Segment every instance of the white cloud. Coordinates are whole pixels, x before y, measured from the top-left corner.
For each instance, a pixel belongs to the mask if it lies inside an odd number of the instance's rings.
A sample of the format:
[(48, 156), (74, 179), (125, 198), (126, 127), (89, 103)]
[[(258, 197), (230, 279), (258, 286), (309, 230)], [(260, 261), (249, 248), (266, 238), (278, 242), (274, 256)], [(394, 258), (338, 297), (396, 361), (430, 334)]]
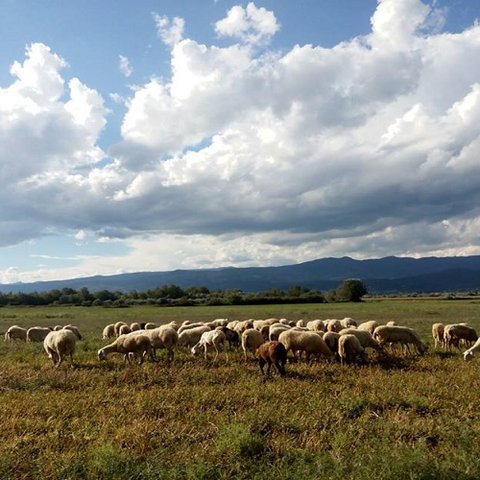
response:
[(227, 17), (215, 23), (215, 31), (220, 36), (237, 38), (248, 44), (259, 44), (267, 43), (274, 34), (279, 30), (280, 26), (273, 12), (262, 7), (258, 8), (253, 2), (249, 2), (246, 9), (239, 5), (233, 6), (227, 13)]
[(166, 16), (159, 15), (159, 14), (154, 12), (152, 15), (155, 25), (157, 29), (157, 34), (160, 39), (168, 46), (172, 47), (179, 43), (183, 38), (185, 24), (184, 19), (179, 17), (175, 17), (171, 19)]
[[(76, 79), (65, 80), (60, 74), (66, 62), (43, 46), (31, 46), (23, 63), (11, 70), (19, 74), (11, 86), (0, 90), (0, 170), (5, 188), (0, 192), (3, 245), (39, 235), (49, 226), (97, 234), (98, 242), (125, 241), (131, 250), (129, 256), (82, 262), (80, 274), (88, 270), (109, 273), (117, 269), (165, 269), (182, 267), (289, 263), (324, 256), (354, 255), (361, 258), (397, 254), (462, 253), (480, 251), (478, 234), (480, 191), (477, 156), (480, 148), (480, 64), (471, 60), (480, 56), (480, 25), (452, 34), (430, 29), (432, 16), (441, 14), (418, 0), (382, 0), (372, 16), (372, 32), (328, 48), (299, 44), (283, 52), (254, 50), (246, 35), (273, 32), (276, 21), (267, 28), (257, 17), (267, 14), (250, 3), (238, 18), (230, 11), (220, 29), (240, 41), (227, 47), (207, 46), (183, 36), (183, 25), (158, 16), (166, 43), (171, 46), (171, 76), (154, 78), (138, 86), (126, 102), (127, 109), (122, 126), (123, 142), (111, 147), (112, 162), (98, 164), (103, 154), (97, 143), (107, 115), (99, 94)], [(65, 100), (64, 84), (69, 85), (69, 98)]]
[(131, 76), (133, 72), (133, 69), (128, 58), (122, 55), (119, 55), (119, 69), (122, 74), (127, 78)]

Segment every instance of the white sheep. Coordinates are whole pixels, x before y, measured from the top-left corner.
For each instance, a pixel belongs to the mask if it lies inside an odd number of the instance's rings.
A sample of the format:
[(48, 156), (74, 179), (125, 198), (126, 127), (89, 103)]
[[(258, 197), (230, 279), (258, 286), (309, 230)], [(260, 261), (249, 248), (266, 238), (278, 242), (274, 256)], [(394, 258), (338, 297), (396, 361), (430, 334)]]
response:
[(137, 332), (141, 332), (150, 339), (152, 350), (151, 354), (152, 360), (156, 361), (156, 349), (167, 349), (167, 360), (171, 362), (174, 360), (174, 349), (178, 342), (179, 337), (176, 330), (168, 325), (164, 325), (154, 329), (142, 330)]
[(105, 326), (102, 333), (102, 339), (106, 339), (110, 338), (115, 337), (115, 324), (109, 324)]
[(461, 342), (470, 347), (479, 338), (474, 328), (469, 326), (466, 324), (450, 324), (445, 326), (444, 331), (444, 338), (445, 344), (449, 347), (455, 347), (460, 348), (460, 344)]
[(5, 334), (5, 341), (13, 341), (14, 339), (18, 339), (26, 342), (27, 340), (27, 329), (16, 325), (12, 325), (14, 326), (9, 327), (6, 333)]
[(126, 325), (127, 325), (126, 323), (122, 321), (117, 321), (114, 326), (115, 330), (115, 334), (117, 337), (121, 334), (119, 332), (121, 326)]
[(463, 353), (464, 359), (465, 361), (469, 361), (473, 358), (474, 354), (480, 351), (480, 338), (479, 338), (472, 347), (471, 347)]
[(361, 345), (359, 339), (355, 335), (351, 334), (341, 334), (338, 343), (338, 352), (342, 366), (346, 362), (354, 361), (360, 357), (363, 358), (365, 354), (365, 350)]
[(374, 320), (370, 320), (362, 323), (356, 328), (359, 330), (364, 330), (369, 332), (372, 334), (377, 326), (379, 326), (378, 322)]
[(58, 368), (61, 364), (65, 357), (70, 356), (71, 365), (73, 366), (73, 355), (75, 351), (76, 342), (78, 337), (74, 332), (68, 329), (63, 329), (58, 331), (50, 331), (46, 336), (43, 342), (44, 349), (47, 354), (52, 360), (55, 368)]
[(325, 332), (325, 333), (322, 338), (333, 353), (336, 354), (338, 353), (338, 342), (340, 335), (338, 332)]
[(333, 359), (334, 355), (321, 336), (314, 332), (298, 331), (291, 329), (280, 333), (279, 340), (285, 347), (287, 351), (291, 351), (295, 360), (296, 357), (296, 352), (305, 352), (307, 361), (307, 363), (312, 355), (316, 357), (324, 356), (329, 359)]
[[(146, 330), (154, 329), (158, 327), (158, 325), (152, 322), (147, 322), (144, 327), (145, 331)], [(171, 322), (168, 324), (167, 325), (175, 329), (176, 331), (179, 328), (176, 322)]]
[(52, 330), (51, 328), (46, 327), (42, 327), (34, 326), (36, 327), (32, 327), (27, 330), (27, 342), (43, 342), (45, 338)]
[(61, 329), (64, 330), (69, 330), (73, 332), (77, 337), (78, 340), (82, 340), (82, 336), (79, 329), (74, 325), (68, 324)]
[(136, 322), (134, 322), (130, 324), (130, 330), (132, 331), (136, 331), (141, 330), (141, 328), (140, 323)]
[(357, 323), (353, 318), (349, 317), (345, 317), (344, 319), (340, 320), (340, 322), (343, 327), (344, 328), (348, 328), (357, 327)]
[(445, 327), (444, 324), (440, 323), (434, 323), (432, 326), (432, 335), (434, 342), (434, 348), (437, 348), (438, 346), (445, 347), (445, 343), (444, 334)]
[(324, 320), (317, 319), (316, 320), (312, 320), (307, 322), (305, 326), (310, 330), (313, 331), (325, 331), (325, 325), (323, 321)]
[(214, 362), (216, 360), (219, 354), (220, 349), (224, 350), (227, 362), (228, 360), (228, 354), (225, 348), (226, 337), (222, 330), (218, 329), (214, 329), (216, 330), (207, 331), (202, 334), (200, 339), (198, 343), (191, 348), (192, 355), (195, 355), (203, 349), (204, 351), (204, 357), (207, 361), (207, 353), (209, 348), (213, 348), (216, 353), (214, 358)]
[(277, 341), (280, 334), (285, 331), (290, 329), (291, 327), (287, 325), (279, 323), (278, 324), (274, 324), (269, 327), (268, 339), (271, 341)]
[(417, 333), (412, 328), (401, 326), (392, 326), (384, 325), (376, 328), (373, 335), (374, 339), (382, 346), (389, 344), (395, 344), (397, 343), (407, 347), (410, 345), (414, 346), (419, 354), (422, 355), (429, 349), (422, 341)]
[(185, 347), (190, 348), (194, 346), (199, 341), (202, 334), (207, 331), (211, 331), (210, 327), (204, 324), (185, 330), (178, 334), (178, 341), (177, 345), (180, 347)]
[(261, 332), (254, 328), (250, 328), (243, 331), (241, 335), (241, 346), (244, 353), (244, 358), (247, 362), (247, 351), (251, 351), (255, 359), (255, 353), (258, 347), (264, 343), (264, 338)]
[(329, 319), (328, 321), (326, 330), (329, 331), (331, 331), (338, 332), (344, 328), (344, 327), (342, 324), (341, 320), (337, 319)]
[(380, 353), (385, 353), (384, 349), (373, 337), (368, 331), (350, 327), (342, 330), (338, 333), (341, 335), (352, 334), (356, 336), (360, 342), (360, 343), (364, 349), (371, 348)]
[(131, 330), (129, 325), (123, 324), (125, 325), (121, 325), (118, 330), (118, 335), (125, 335), (131, 333), (132, 330)]
[(133, 335), (129, 334), (125, 335), (121, 335), (112, 343), (102, 348), (98, 352), (98, 360), (105, 360), (108, 355), (112, 353), (119, 353), (124, 355), (124, 359), (130, 363), (131, 363), (131, 359), (130, 354), (132, 354), (140, 359), (140, 363), (143, 363), (145, 357), (151, 354), (151, 349), (152, 349), (150, 340), (146, 335), (138, 334)]

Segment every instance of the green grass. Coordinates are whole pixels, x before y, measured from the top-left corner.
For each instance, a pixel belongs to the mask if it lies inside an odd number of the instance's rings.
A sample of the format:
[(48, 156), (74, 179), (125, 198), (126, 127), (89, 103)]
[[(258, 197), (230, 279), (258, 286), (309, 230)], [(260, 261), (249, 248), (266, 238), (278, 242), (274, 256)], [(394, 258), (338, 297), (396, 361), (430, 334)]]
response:
[(394, 321), (416, 328), (429, 343), (431, 323), (468, 322), (480, 331), (479, 302), (434, 300), (374, 300), (359, 304), (347, 304), (177, 308), (139, 307), (124, 309), (66, 307), (0, 308), (0, 332), (14, 324), (27, 326), (74, 323), (82, 329), (87, 339), (78, 343), (75, 369), (65, 365), (54, 371), (40, 344), (0, 343), (0, 478), (5, 479), (163, 479), (305, 479), (478, 479), (480, 470), (479, 359), (466, 364), (459, 353), (447, 354), (431, 351), (424, 357), (399, 358), (383, 364), (376, 361), (362, 367), (324, 363), (287, 365), (288, 376), (284, 380), (275, 375), (264, 383), (255, 362), (244, 363), (240, 352), (229, 353), (229, 362), (211, 363), (179, 351), (172, 366), (167, 365), (163, 353), (159, 365), (125, 366), (118, 355), (101, 364), (96, 359), (96, 350), (106, 343), (99, 338), (104, 325), (119, 320), (164, 322), (190, 320), (265, 318), (273, 316), (300, 319), (353, 317), (358, 320)]

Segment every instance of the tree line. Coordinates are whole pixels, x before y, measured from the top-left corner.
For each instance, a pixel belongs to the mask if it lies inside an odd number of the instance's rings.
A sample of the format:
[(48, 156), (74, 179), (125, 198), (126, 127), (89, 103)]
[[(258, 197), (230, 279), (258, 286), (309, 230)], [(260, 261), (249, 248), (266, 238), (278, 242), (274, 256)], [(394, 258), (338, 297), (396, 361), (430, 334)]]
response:
[(78, 290), (70, 288), (56, 289), (47, 291), (27, 293), (19, 292), (0, 293), (0, 306), (36, 306), (59, 305), (122, 307), (141, 305), (178, 306), (209, 305), (242, 305), (292, 303), (321, 303), (332, 302), (361, 301), (362, 297), (368, 293), (364, 283), (357, 279), (347, 279), (337, 288), (324, 295), (320, 290), (294, 285), (285, 290), (274, 288), (261, 292), (245, 292), (241, 290), (211, 290), (206, 287), (191, 287), (185, 289), (173, 284), (169, 284), (140, 292), (133, 290), (129, 292), (103, 290), (91, 292), (86, 286)]

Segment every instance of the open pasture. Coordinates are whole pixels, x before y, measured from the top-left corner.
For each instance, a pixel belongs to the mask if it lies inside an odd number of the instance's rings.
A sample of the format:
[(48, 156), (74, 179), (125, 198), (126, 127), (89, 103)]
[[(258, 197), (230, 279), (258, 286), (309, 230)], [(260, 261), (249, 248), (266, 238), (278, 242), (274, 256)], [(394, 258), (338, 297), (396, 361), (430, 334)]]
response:
[[(460, 354), (432, 350), (431, 325), (436, 322), (450, 323), (467, 322), (480, 331), (480, 303), (476, 301), (418, 300), (371, 300), (358, 304), (280, 305), (258, 306), (177, 308), (141, 307), (121, 309), (69, 307), (0, 309), (0, 332), (15, 324), (22, 326), (76, 324), (86, 338), (78, 343), (73, 370), (67, 362), (55, 371), (40, 344), (0, 342), (0, 418), (0, 479), (72, 479), (76, 478), (101, 479), (261, 479), (273, 477), (279, 479), (405, 479), (443, 478), (478, 479), (480, 470), (480, 357), (466, 364)], [(241, 352), (229, 352), (229, 361), (225, 363), (222, 353), (216, 363), (193, 357), (187, 351), (177, 352), (173, 365), (168, 365), (161, 350), (159, 364), (125, 366), (119, 354), (100, 364), (96, 357), (97, 349), (109, 342), (100, 339), (103, 326), (114, 321), (167, 323), (172, 320), (210, 321), (216, 318), (240, 319), (275, 317), (292, 319), (341, 318), (349, 315), (358, 321), (375, 320), (384, 323), (390, 320), (415, 328), (431, 348), (425, 357), (397, 357), (389, 361), (357, 366), (323, 362), (287, 364), (287, 378), (276, 375), (263, 383), (257, 364), (251, 360), (245, 365)]]

